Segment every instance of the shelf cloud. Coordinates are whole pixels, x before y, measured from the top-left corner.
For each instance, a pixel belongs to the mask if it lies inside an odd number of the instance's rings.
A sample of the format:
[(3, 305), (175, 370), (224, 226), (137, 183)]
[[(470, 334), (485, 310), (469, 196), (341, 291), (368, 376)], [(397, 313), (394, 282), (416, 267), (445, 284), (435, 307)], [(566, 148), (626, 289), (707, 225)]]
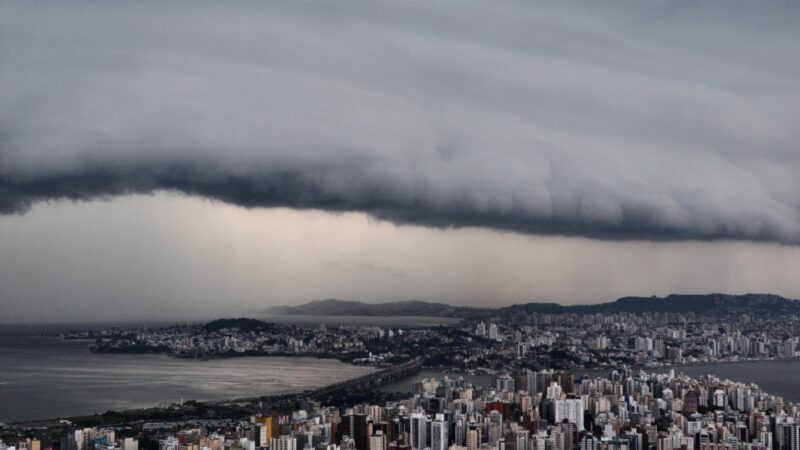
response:
[(437, 227), (483, 227), (524, 233), (570, 235), (602, 239), (689, 240), (728, 239), (800, 244), (800, 31), (800, 4), (653, 2), (607, 3), (356, 2), (337, 0), (329, 2), (250, 3), (182, 2), (4, 2), (0, 9), (0, 213), (23, 213), (35, 202), (62, 199), (82, 200), (170, 190), (250, 207), (283, 207), (362, 212), (387, 221)]

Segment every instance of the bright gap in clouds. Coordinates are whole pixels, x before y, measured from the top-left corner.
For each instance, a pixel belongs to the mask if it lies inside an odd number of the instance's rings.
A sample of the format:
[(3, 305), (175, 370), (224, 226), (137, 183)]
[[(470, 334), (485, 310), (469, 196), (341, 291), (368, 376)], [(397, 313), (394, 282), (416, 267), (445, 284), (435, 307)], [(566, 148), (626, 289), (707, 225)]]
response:
[(126, 196), (107, 201), (41, 203), (24, 215), (0, 216), (0, 284), (5, 322), (204, 318), (224, 314), (241, 314), (272, 305), (293, 304), (330, 297), (374, 302), (419, 299), (469, 305), (502, 305), (526, 301), (555, 301), (568, 304), (608, 301), (626, 295), (721, 292), (770, 292), (800, 298), (800, 280), (795, 275), (800, 263), (800, 248), (740, 242), (611, 242), (574, 238), (530, 236), (473, 228), (441, 230), (376, 221), (361, 213), (330, 214), (326, 212), (283, 209), (248, 209), (175, 194), (160, 193), (152, 196)]

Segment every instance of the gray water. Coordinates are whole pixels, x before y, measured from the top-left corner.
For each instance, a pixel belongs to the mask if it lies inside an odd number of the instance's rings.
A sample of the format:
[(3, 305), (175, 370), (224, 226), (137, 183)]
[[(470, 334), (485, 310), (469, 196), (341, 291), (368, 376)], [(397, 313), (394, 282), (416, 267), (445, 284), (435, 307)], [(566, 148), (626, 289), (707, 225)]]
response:
[[(215, 400), (269, 394), (296, 392), (359, 376), (376, 370), (370, 367), (349, 365), (336, 360), (296, 357), (245, 357), (202, 361), (171, 358), (163, 355), (94, 354), (88, 351), (91, 342), (36, 337), (36, 333), (44, 327), (2, 325), (0, 329), (0, 423), (31, 419), (64, 417), (116, 410), (155, 406), (183, 400)], [(48, 327), (45, 331), (54, 331), (60, 327)]]
[[(350, 365), (335, 360), (294, 357), (251, 357), (220, 359), (205, 361), (178, 359), (162, 355), (93, 354), (87, 350), (92, 343), (37, 337), (41, 333), (56, 333), (71, 330), (102, 329), (115, 325), (125, 328), (140, 327), (145, 324), (95, 324), (13, 325), (0, 324), (0, 423), (41, 418), (65, 417), (116, 410), (154, 406), (188, 400), (219, 400), (242, 397), (297, 392), (360, 376), (376, 369)], [(386, 327), (405, 327), (456, 324), (458, 319), (419, 316), (389, 317), (281, 315), (258, 317), (264, 320), (305, 326), (328, 325), (368, 325)], [(172, 323), (147, 323), (151, 329)]]

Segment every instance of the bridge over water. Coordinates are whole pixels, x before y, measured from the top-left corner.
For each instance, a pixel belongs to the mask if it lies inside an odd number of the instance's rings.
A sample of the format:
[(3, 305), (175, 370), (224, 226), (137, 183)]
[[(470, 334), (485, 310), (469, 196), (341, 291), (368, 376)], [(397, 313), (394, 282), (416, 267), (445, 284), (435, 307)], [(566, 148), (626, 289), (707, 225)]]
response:
[(319, 396), (323, 396), (341, 390), (345, 390), (368, 389), (378, 387), (409, 376), (420, 371), (422, 367), (422, 358), (417, 358), (406, 363), (356, 378), (336, 383), (311, 391), (306, 391), (303, 395), (311, 398)]

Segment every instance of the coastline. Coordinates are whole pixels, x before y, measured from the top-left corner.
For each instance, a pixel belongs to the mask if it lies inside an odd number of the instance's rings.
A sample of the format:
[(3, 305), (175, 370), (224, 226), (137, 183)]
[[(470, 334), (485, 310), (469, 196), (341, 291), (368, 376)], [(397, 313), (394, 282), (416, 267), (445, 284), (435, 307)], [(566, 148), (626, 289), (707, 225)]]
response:
[[(733, 365), (749, 363), (764, 362), (784, 362), (799, 361), (800, 357), (788, 358), (766, 357), (764, 358), (751, 358), (732, 360), (706, 361), (693, 362), (676, 364), (656, 365), (631, 365), (630, 369), (635, 370), (654, 371), (674, 369), (678, 369), (686, 367), (696, 367), (722, 365)], [(573, 372), (590, 373), (604, 372), (621, 369), (618, 367), (600, 367), (594, 368), (589, 367), (585, 368), (568, 369)]]
[(181, 404), (170, 404), (166, 408), (158, 406), (128, 409), (119, 411), (109, 410), (102, 413), (54, 418), (13, 421), (6, 426), (23, 429), (59, 427), (68, 423), (72, 425), (97, 425), (108, 426), (119, 423), (173, 420), (178, 419), (187, 421), (196, 420), (209, 420), (208, 411), (212, 410), (211, 416), (220, 415), (220, 409), (225, 417), (244, 417), (266, 410), (283, 410), (291, 408), (301, 399), (329, 399), (339, 397), (363, 397), (365, 392), (374, 396), (385, 397), (393, 395), (381, 391), (377, 388), (406, 377), (422, 368), (420, 359), (415, 360), (354, 378), (322, 386), (315, 389), (306, 389), (301, 391), (251, 397), (240, 397), (222, 400), (201, 401), (189, 400)]
[(337, 360), (343, 363), (359, 366), (382, 367), (378, 364), (374, 363), (367, 363), (361, 364), (353, 362), (359, 357), (350, 358), (344, 355), (323, 353), (303, 353), (281, 352), (261, 352), (255, 351), (239, 352), (219, 353), (207, 355), (203, 355), (177, 354), (170, 351), (144, 350), (140, 351), (136, 350), (132, 351), (123, 349), (117, 350), (98, 350), (90, 347), (89, 352), (97, 354), (120, 355), (159, 355), (177, 359), (204, 361), (244, 358), (267, 358), (271, 357), (324, 359)]

